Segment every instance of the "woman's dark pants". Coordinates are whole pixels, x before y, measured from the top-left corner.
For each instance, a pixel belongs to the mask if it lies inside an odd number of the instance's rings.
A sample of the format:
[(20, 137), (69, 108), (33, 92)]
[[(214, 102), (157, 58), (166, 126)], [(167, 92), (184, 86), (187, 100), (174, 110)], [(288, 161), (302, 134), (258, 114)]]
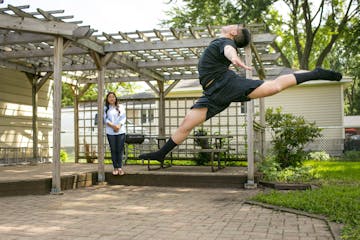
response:
[(112, 162), (114, 168), (120, 168), (122, 167), (122, 163), (124, 150), (125, 138), (125, 134), (113, 135), (111, 135), (107, 134), (108, 141), (110, 146)]

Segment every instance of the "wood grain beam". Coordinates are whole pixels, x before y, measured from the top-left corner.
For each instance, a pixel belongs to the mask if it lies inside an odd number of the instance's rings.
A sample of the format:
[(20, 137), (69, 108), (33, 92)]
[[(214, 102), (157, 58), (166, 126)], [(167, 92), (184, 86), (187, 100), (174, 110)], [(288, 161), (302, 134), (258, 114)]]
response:
[(36, 72), (35, 68), (33, 68), (18, 64), (2, 60), (0, 60), (0, 66), (15, 70), (20, 71), (26, 72), (30, 73), (35, 74)]
[(36, 43), (53, 41), (54, 36), (38, 33), (18, 32), (12, 32), (5, 30), (0, 30), (0, 46), (8, 45), (21, 44), (25, 44), (30, 42), (32, 43)]
[[(121, 52), (147, 50), (173, 49), (182, 48), (188, 48), (207, 47), (214, 38), (203, 38), (199, 39), (183, 39), (164, 41), (142, 42), (136, 42), (124, 44), (125, 43), (119, 43), (107, 44), (103, 47), (105, 52)], [(258, 34), (254, 35), (253, 40), (254, 44), (266, 43), (268, 44), (272, 43), (275, 39), (277, 35), (266, 33), (264, 34)]]
[[(49, 57), (53, 56), (53, 49), (49, 48), (48, 49), (34, 50), (14, 51), (4, 52), (0, 52), (0, 59), (8, 59), (27, 58), (32, 58)], [(72, 48), (67, 48), (64, 52), (63, 56), (70, 55), (82, 55), (87, 54), (90, 52), (88, 51), (78, 47), (70, 47)]]
[(0, 15), (0, 29), (4, 29), (22, 31), (48, 34), (53, 35), (57, 35), (77, 37), (84, 37), (84, 32), (88, 32), (90, 28), (88, 26), (84, 27), (80, 27), (75, 24), (55, 21), (43, 21), (38, 19), (27, 17), (19, 17), (1, 14)]

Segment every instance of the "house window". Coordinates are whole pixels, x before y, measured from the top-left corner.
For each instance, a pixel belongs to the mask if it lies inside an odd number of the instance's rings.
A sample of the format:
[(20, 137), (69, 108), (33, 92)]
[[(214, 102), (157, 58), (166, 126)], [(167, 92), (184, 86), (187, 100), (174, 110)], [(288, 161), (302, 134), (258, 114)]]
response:
[(147, 118), (146, 112), (148, 111), (146, 110), (141, 110), (141, 124), (147, 123), (146, 122)]
[(152, 109), (142, 109), (141, 112), (141, 124), (144, 124), (149, 123), (154, 121), (154, 110)]
[(148, 110), (149, 114), (149, 122), (153, 122), (154, 118), (154, 110), (152, 109), (150, 109)]
[(246, 102), (241, 102), (240, 110), (241, 108), (240, 112), (241, 110), (241, 113), (246, 113), (247, 109), (246, 106), (247, 106)]

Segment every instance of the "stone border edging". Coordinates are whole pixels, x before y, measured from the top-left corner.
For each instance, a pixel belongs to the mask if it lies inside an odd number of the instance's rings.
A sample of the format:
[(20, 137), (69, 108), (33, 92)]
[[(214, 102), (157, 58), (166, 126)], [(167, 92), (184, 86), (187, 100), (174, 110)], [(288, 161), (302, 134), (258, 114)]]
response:
[(344, 226), (341, 224), (336, 224), (338, 223), (330, 222), (326, 217), (319, 215), (313, 214), (298, 210), (289, 208), (282, 207), (274, 205), (258, 202), (250, 200), (247, 200), (243, 202), (246, 204), (253, 205), (254, 205), (274, 210), (291, 213), (304, 216), (313, 218), (325, 221), (329, 228), (331, 234), (334, 240), (341, 240), (340, 234), (341, 228)]
[(311, 184), (290, 183), (283, 183), (273, 182), (263, 181), (259, 181), (259, 184), (262, 186), (278, 190), (306, 190), (311, 189), (313, 188)]

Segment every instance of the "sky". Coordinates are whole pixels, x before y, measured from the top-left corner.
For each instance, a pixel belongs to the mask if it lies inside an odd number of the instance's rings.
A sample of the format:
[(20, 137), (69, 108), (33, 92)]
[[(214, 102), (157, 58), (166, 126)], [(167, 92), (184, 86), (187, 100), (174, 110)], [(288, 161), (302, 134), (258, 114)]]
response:
[(170, 0), (84, 0), (2, 0), (3, 4), (0, 4), (0, 8), (4, 8), (9, 4), (15, 6), (30, 5), (30, 8), (24, 11), (35, 12), (37, 7), (43, 10), (66, 10), (61, 16), (66, 15), (74, 15), (73, 21), (83, 21), (82, 25), (89, 25), (94, 29), (98, 30), (98, 35), (103, 32), (110, 33), (115, 33), (119, 31), (126, 32), (132, 32), (136, 30), (144, 31), (145, 30), (151, 30), (155, 28), (160, 29), (160, 25), (161, 20), (166, 19), (165, 11), (170, 9), (173, 4), (166, 4)]

